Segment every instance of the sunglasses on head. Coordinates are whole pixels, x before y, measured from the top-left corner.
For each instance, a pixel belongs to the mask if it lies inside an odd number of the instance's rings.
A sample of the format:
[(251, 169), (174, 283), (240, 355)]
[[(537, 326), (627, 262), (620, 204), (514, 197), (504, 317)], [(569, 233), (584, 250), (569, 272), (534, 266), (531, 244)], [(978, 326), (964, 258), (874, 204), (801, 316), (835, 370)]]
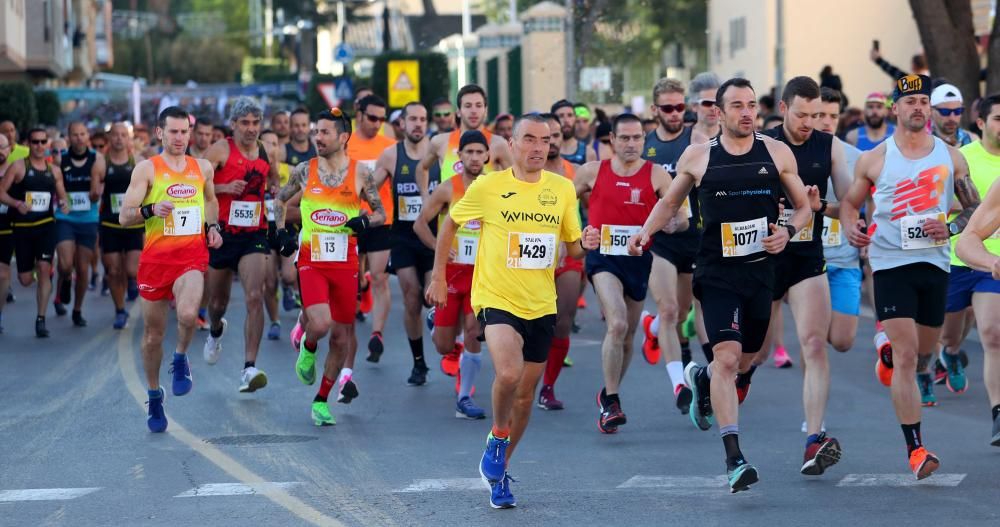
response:
[(707, 108), (716, 106), (716, 101), (712, 99), (699, 99), (698, 104), (702, 106)]
[(936, 108), (936, 111), (940, 113), (944, 117), (948, 117), (953, 115), (957, 116), (961, 116), (964, 112), (964, 108), (960, 107), (952, 109), (940, 108)]
[(669, 114), (674, 112), (681, 113), (685, 112), (686, 105), (682, 103), (674, 105), (667, 104), (661, 105), (657, 105), (660, 111), (666, 114)]
[(448, 117), (453, 113), (449, 111), (450, 112), (434, 112), (432, 116), (442, 118), (444, 117)]
[(380, 123), (384, 122), (388, 119), (384, 116), (380, 117), (365, 113), (366, 114), (364, 114), (368, 121), (372, 123)]

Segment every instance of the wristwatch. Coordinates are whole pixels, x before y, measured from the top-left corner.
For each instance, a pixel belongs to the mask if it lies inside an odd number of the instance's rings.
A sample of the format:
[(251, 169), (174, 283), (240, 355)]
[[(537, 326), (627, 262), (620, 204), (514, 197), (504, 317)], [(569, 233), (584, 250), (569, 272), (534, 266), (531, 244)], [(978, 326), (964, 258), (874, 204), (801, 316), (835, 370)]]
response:
[(828, 205), (828, 201), (824, 199), (821, 199), (820, 202), (821, 202), (821, 206), (817, 212), (816, 210), (817, 213), (822, 214), (827, 210)]
[(948, 229), (950, 233), (952, 236), (960, 234), (961, 230), (957, 224), (953, 222), (948, 224)]

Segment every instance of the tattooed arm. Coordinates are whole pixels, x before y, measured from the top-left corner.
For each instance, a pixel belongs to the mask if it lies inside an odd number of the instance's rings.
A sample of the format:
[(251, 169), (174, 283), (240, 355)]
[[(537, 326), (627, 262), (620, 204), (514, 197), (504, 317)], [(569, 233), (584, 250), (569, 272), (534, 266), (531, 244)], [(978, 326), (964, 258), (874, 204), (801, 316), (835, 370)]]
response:
[(386, 213), (381, 201), (377, 186), (375, 184), (374, 174), (372, 170), (364, 165), (358, 163), (356, 172), (358, 180), (356, 183), (361, 190), (360, 195), (369, 205), (373, 212), (369, 217), (369, 227), (377, 227), (385, 224), (386, 218)]
[(307, 161), (299, 164), (293, 169), (286, 184), (280, 189), (275, 197), (275, 223), (278, 229), (284, 229), (286, 217), (286, 203), (292, 199), (305, 185), (308, 178), (309, 162)]
[(954, 191), (957, 199), (962, 206), (962, 210), (954, 219), (951, 223), (956, 225), (959, 233), (964, 230), (974, 212), (979, 205), (981, 200), (977, 189), (970, 177), (968, 165), (963, 155), (955, 148), (949, 147), (949, 151), (952, 157), (954, 168)]

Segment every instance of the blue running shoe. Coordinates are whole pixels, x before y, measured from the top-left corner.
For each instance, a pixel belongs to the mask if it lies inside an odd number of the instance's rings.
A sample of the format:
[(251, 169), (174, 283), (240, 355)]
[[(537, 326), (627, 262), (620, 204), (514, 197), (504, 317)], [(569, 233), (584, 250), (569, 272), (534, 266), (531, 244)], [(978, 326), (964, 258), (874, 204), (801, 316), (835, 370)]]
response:
[(968, 382), (963, 365), (958, 355), (953, 355), (943, 352), (940, 354), (941, 360), (947, 371), (946, 384), (947, 388), (954, 393), (963, 393), (968, 388)]
[(728, 470), (728, 481), (732, 493), (748, 490), (750, 485), (758, 482), (758, 476), (757, 469), (752, 465), (741, 459), (739, 464), (734, 468)]
[(158, 397), (150, 397), (147, 403), (147, 425), (150, 431), (154, 433), (163, 433), (167, 428), (168, 422), (164, 412), (163, 406), (165, 395), (162, 387), (158, 389), (160, 394)]
[(456, 404), (456, 418), (465, 419), (476, 420), (485, 418), (485, 411), (474, 403), (471, 397), (466, 396), (458, 400)]
[(129, 279), (127, 287), (127, 301), (131, 302), (136, 300), (139, 295), (138, 285), (136, 279)]
[(113, 325), (113, 329), (120, 330), (126, 327), (129, 316), (127, 312), (123, 310), (116, 312), (115, 319)]
[(491, 433), (488, 435), (486, 448), (481, 460), (479, 470), (482, 477), (487, 483), (494, 483), (503, 479), (506, 473), (506, 450), (510, 443), (509, 439), (498, 439)]
[(516, 501), (510, 490), (510, 483), (516, 481), (505, 472), (503, 476), (499, 481), (490, 483), (491, 493), (490, 504), (492, 508), (499, 509), (504, 509), (516, 507)]
[(436, 307), (432, 307), (427, 310), (425, 317), (425, 321), (428, 331), (433, 332), (434, 328), (434, 319)]
[(283, 309), (287, 312), (292, 311), (298, 308), (298, 305), (293, 293), (289, 287), (284, 287), (282, 290), (282, 305)]
[(267, 340), (280, 340), (281, 326), (279, 322), (272, 322), (269, 328), (267, 335)]
[(175, 353), (170, 371), (173, 375), (172, 392), (174, 396), (181, 396), (190, 392), (193, 385), (193, 381), (188, 360), (186, 354), (179, 354)]

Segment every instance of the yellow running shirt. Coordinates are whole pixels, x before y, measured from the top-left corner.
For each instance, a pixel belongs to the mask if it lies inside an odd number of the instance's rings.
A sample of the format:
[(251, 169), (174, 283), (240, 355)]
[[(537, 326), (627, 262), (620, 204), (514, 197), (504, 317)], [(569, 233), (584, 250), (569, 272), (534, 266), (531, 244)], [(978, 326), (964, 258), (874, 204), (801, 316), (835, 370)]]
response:
[(449, 213), (453, 221), (460, 225), (473, 220), (480, 220), (482, 227), (478, 252), (475, 260), (471, 304), (477, 313), (485, 307), (503, 310), (521, 318), (529, 320), (556, 313), (556, 293), (554, 275), (557, 260), (556, 249), (560, 242), (574, 243), (582, 236), (574, 185), (568, 178), (542, 170), (540, 181), (533, 183), (517, 180), (510, 169), (479, 176), (467, 189), (461, 200), (451, 205)]

